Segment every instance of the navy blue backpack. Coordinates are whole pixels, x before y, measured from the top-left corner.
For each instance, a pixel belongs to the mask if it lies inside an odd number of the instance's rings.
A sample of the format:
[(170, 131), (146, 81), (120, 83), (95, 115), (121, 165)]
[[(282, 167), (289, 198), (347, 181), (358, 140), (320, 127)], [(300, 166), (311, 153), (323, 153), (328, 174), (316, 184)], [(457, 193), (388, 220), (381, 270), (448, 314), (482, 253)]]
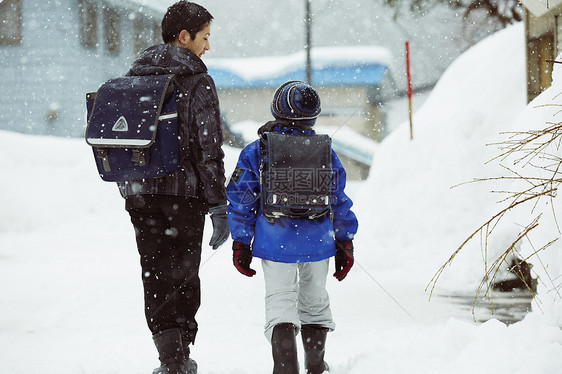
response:
[(93, 149), (98, 171), (103, 180), (113, 182), (154, 178), (171, 174), (180, 168), (180, 151), (176, 95), (173, 83), (173, 75), (151, 75), (149, 76), (124, 76), (107, 81), (94, 93), (87, 93), (86, 98), (88, 117), (88, 124), (85, 137), (87, 142)]

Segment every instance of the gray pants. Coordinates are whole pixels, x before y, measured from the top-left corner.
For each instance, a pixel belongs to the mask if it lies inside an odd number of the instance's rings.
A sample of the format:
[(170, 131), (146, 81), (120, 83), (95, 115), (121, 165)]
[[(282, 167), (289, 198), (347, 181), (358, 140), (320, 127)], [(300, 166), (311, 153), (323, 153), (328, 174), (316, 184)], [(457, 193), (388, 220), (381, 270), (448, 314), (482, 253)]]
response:
[(331, 332), (335, 327), (330, 308), (329, 296), (326, 290), (326, 282), (329, 269), (329, 258), (318, 262), (296, 263), (283, 263), (266, 260), (262, 260), (262, 266), (265, 279), (265, 287), (266, 291), (265, 300), (266, 317), (265, 336), (271, 342), (272, 335), (274, 326), (280, 323), (292, 323), (299, 328), (305, 324), (316, 324), (328, 328)]

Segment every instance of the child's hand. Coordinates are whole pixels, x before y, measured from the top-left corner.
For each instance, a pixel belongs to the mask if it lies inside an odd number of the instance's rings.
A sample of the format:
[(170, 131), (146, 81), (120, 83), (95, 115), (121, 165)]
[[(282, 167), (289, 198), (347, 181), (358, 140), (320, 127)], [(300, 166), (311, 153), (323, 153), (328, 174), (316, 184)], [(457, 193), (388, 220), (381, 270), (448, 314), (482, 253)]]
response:
[(352, 241), (340, 242), (336, 241), (335, 269), (334, 277), (340, 281), (342, 281), (347, 275), (354, 264), (354, 260), (353, 245)]
[(250, 246), (241, 242), (233, 241), (233, 261), (234, 265), (239, 272), (244, 275), (251, 277), (256, 274), (256, 271), (250, 268), (252, 257)]

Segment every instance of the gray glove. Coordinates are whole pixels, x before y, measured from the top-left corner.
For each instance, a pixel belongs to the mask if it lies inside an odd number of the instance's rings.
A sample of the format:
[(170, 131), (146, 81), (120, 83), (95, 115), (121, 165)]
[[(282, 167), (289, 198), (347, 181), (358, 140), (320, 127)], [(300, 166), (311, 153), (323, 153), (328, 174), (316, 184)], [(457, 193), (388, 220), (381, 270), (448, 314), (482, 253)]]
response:
[(213, 226), (213, 233), (209, 245), (214, 249), (216, 249), (224, 243), (228, 238), (230, 233), (229, 228), (227, 217), (227, 205), (221, 205), (219, 206), (211, 207), (209, 210), (210, 216)]

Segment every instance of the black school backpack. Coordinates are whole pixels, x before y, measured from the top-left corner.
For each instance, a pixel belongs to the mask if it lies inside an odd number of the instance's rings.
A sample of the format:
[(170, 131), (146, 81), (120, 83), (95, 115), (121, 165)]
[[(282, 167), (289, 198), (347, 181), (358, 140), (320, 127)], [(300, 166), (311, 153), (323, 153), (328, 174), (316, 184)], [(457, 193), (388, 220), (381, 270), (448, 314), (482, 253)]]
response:
[(98, 171), (103, 180), (113, 182), (154, 178), (171, 174), (181, 166), (178, 121), (173, 75), (150, 75), (148, 76), (124, 76), (107, 81), (94, 93), (88, 93), (86, 97), (88, 116), (88, 124), (86, 132), (86, 141), (93, 149)]
[(260, 139), (260, 159), (261, 205), (264, 216), (271, 222), (278, 218), (285, 217), (314, 219), (331, 213), (331, 178), (332, 174), (331, 155), (331, 140), (328, 135), (306, 134), (288, 134), (272, 132), (264, 132)]

